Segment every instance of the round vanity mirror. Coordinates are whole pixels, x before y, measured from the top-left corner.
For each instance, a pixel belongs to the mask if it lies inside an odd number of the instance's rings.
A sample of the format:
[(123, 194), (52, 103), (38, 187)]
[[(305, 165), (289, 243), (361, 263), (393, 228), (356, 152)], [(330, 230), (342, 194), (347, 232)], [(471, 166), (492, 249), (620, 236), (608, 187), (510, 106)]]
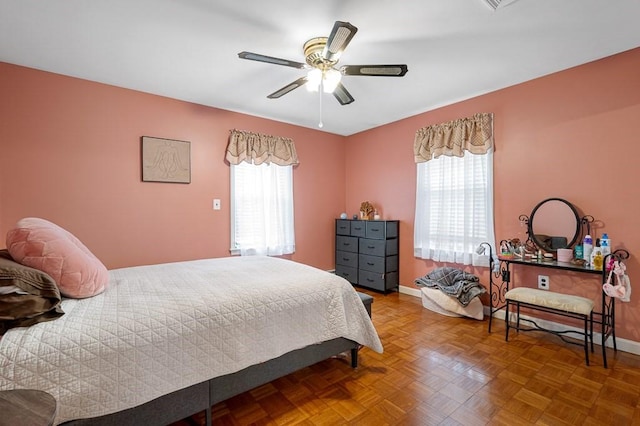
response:
[(549, 198), (539, 203), (532, 211), (529, 222), (529, 234), (536, 245), (540, 248), (546, 251), (555, 251), (560, 248), (568, 248), (572, 247), (580, 236), (580, 219), (577, 210), (572, 204), (565, 200), (560, 198)]

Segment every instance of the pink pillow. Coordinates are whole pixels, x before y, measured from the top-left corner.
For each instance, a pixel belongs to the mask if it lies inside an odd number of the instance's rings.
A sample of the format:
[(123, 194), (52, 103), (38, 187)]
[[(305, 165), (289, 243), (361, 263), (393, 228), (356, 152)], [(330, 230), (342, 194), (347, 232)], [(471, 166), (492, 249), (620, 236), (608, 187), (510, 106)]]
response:
[(14, 260), (22, 264), (44, 272), (51, 276), (58, 286), (62, 295), (73, 298), (84, 298), (93, 296), (104, 291), (109, 279), (109, 274), (106, 268), (102, 263), (82, 242), (69, 232), (53, 223), (39, 218), (23, 218), (7, 234), (6, 241), (7, 249)]

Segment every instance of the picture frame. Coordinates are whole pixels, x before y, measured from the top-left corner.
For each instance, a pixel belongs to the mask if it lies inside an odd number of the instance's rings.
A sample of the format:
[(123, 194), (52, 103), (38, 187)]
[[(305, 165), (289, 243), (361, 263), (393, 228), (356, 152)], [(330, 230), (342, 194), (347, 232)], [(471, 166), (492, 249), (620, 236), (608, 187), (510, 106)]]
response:
[(161, 138), (146, 136), (142, 136), (141, 141), (141, 158), (142, 182), (156, 182), (189, 184), (191, 180), (190, 142), (178, 140)]

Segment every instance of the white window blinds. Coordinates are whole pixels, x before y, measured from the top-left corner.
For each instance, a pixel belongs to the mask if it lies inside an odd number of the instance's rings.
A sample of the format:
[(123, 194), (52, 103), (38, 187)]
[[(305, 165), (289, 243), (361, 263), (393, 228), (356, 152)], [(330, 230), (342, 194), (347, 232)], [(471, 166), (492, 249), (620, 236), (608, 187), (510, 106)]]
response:
[(442, 262), (451, 262), (465, 264), (474, 264), (477, 257), (476, 249), (481, 242), (488, 241), (493, 246), (494, 238), (493, 215), (493, 204), (492, 149), (485, 154), (473, 154), (466, 151), (463, 157), (442, 156), (417, 164), (417, 179), (416, 208), (414, 234), (414, 253), (416, 257)]
[(292, 166), (280, 166), (272, 163), (256, 165), (242, 162), (236, 165), (231, 165), (231, 231), (232, 253), (239, 253), (243, 255), (268, 255), (273, 256), (293, 253), (295, 249), (293, 195), (293, 175)]

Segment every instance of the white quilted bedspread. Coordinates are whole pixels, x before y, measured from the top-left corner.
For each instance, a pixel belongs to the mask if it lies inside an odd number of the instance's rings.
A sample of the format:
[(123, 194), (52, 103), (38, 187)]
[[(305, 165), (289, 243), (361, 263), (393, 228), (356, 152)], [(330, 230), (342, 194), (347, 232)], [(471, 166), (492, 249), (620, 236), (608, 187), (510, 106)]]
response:
[(259, 257), (235, 257), (126, 268), (110, 271), (110, 283), (104, 294), (81, 300), (67, 299), (63, 301), (64, 315), (59, 319), (9, 331), (0, 339), (0, 389), (33, 388), (50, 392), (58, 401), (57, 424), (71, 419), (94, 417), (133, 407), (167, 393), (277, 357), (292, 350), (338, 337), (345, 337), (382, 353), (382, 345), (359, 297), (346, 280), (316, 268), (277, 258)]

